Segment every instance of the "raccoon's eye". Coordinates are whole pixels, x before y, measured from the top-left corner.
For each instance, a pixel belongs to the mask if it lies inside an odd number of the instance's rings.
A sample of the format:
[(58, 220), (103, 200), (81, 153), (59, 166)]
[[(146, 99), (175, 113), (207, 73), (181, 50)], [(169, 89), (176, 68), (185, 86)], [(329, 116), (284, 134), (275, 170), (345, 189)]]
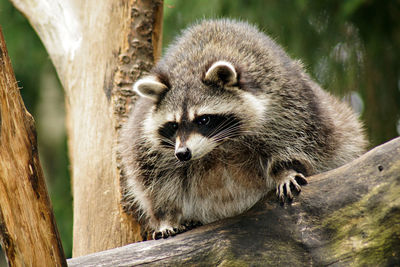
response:
[(178, 128), (178, 123), (174, 122), (166, 122), (158, 131), (158, 133), (162, 136), (168, 139), (170, 139), (174, 138), (174, 136)]
[(178, 128), (178, 124), (175, 122), (171, 122), (170, 127), (175, 130), (179, 129)]
[(201, 116), (196, 119), (195, 118), (195, 123), (199, 125), (200, 126), (208, 125), (210, 121), (210, 116), (206, 115), (202, 115), (204, 116)]

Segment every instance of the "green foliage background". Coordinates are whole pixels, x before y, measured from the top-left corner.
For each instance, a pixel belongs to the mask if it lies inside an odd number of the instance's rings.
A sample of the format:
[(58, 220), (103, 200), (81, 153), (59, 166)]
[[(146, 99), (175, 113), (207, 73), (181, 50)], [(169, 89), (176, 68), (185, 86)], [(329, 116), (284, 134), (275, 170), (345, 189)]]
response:
[[(326, 89), (339, 96), (354, 100), (350, 95), (357, 95), (361, 97), (362, 116), (372, 146), (378, 145), (399, 135), (400, 129), (400, 1), (356, 0), (326, 0), (322, 1), (300, 0), (243, 0), (239, 1), (223, 0), (165, 0), (163, 42), (167, 46), (182, 29), (200, 19), (226, 17), (245, 20), (257, 25), (284, 47), (293, 58), (302, 60), (312, 77)], [(72, 237), (72, 205), (63, 112), (64, 108), (62, 90), (48, 56), (37, 36), (25, 18), (6, 0), (0, 0), (0, 25), (3, 30), (12, 62), (25, 104), (37, 121), (40, 152), (58, 225), (67, 257), (71, 257)]]

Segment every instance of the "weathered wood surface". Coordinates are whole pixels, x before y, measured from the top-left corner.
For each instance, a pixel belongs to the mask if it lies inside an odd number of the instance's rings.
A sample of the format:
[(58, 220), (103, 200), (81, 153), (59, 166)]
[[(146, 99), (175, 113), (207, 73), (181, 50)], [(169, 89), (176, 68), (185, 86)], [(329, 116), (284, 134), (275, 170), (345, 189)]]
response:
[(280, 206), (273, 193), (245, 214), (201, 227), (165, 240), (148, 241), (68, 260), (69, 266), (136, 266), (140, 265), (167, 266), (300, 266), (400, 266), (400, 137), (368, 152), (360, 158), (340, 168), (308, 178), (309, 183), (295, 199), (291, 205)]
[(11, 0), (14, 4), (30, 21), (44, 44), (55, 66), (65, 91), (66, 102), (68, 145), (72, 177), (74, 205), (73, 256), (79, 256), (120, 246), (140, 240), (139, 225), (121, 210), (120, 200), (118, 159), (114, 149), (121, 123), (125, 118), (133, 99), (132, 84), (142, 73), (151, 68), (155, 60), (160, 56), (163, 0), (123, 0), (109, 1), (87, 0)]
[(5, 42), (0, 27), (0, 242), (5, 252), (10, 266), (66, 266), (66, 261), (59, 236), (38, 155), (35, 126), (33, 118), (27, 111), (23, 103), (6, 48)]

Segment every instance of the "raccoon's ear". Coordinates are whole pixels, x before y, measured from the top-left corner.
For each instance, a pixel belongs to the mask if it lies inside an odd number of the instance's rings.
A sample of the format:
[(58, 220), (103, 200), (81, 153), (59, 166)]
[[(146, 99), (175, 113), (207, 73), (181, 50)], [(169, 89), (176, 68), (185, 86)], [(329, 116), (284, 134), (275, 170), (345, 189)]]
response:
[(217, 61), (208, 69), (205, 75), (205, 80), (214, 83), (221, 83), (225, 86), (229, 86), (233, 85), (238, 82), (237, 81), (237, 73), (234, 66), (230, 63), (226, 61)]
[(153, 77), (154, 76), (150, 76), (141, 79), (136, 82), (133, 87), (134, 91), (139, 95), (150, 99), (154, 101), (158, 100), (161, 93), (168, 89), (168, 87), (164, 84), (158, 81), (157, 78)]

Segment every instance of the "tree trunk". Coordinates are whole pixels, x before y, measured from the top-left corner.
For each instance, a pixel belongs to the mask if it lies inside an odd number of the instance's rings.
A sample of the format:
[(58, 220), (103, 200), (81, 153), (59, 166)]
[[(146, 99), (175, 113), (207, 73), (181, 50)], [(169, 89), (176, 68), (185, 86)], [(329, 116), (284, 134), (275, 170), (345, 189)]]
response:
[(120, 199), (118, 161), (114, 149), (121, 123), (125, 118), (133, 100), (132, 84), (142, 73), (149, 70), (160, 54), (161, 48), (162, 0), (127, 0), (123, 1), (71, 0), (12, 0), (15, 6), (28, 18), (43, 42), (55, 66), (65, 91), (67, 116), (67, 128), (69, 152), (73, 182), (74, 211), (73, 257), (120, 246), (141, 240), (139, 225), (121, 210)]
[(245, 214), (200, 227), (168, 239), (142, 242), (111, 250), (68, 260), (69, 266), (168, 266), (326, 266), (400, 266), (400, 137), (381, 146), (376, 148), (350, 163), (337, 169), (307, 178), (309, 182), (291, 204), (280, 205), (273, 192)]
[(66, 266), (66, 261), (53, 213), (38, 155), (36, 135), (33, 117), (26, 110), (21, 97), (8, 54), (2, 32), (0, 27), (0, 240), (10, 266)]

